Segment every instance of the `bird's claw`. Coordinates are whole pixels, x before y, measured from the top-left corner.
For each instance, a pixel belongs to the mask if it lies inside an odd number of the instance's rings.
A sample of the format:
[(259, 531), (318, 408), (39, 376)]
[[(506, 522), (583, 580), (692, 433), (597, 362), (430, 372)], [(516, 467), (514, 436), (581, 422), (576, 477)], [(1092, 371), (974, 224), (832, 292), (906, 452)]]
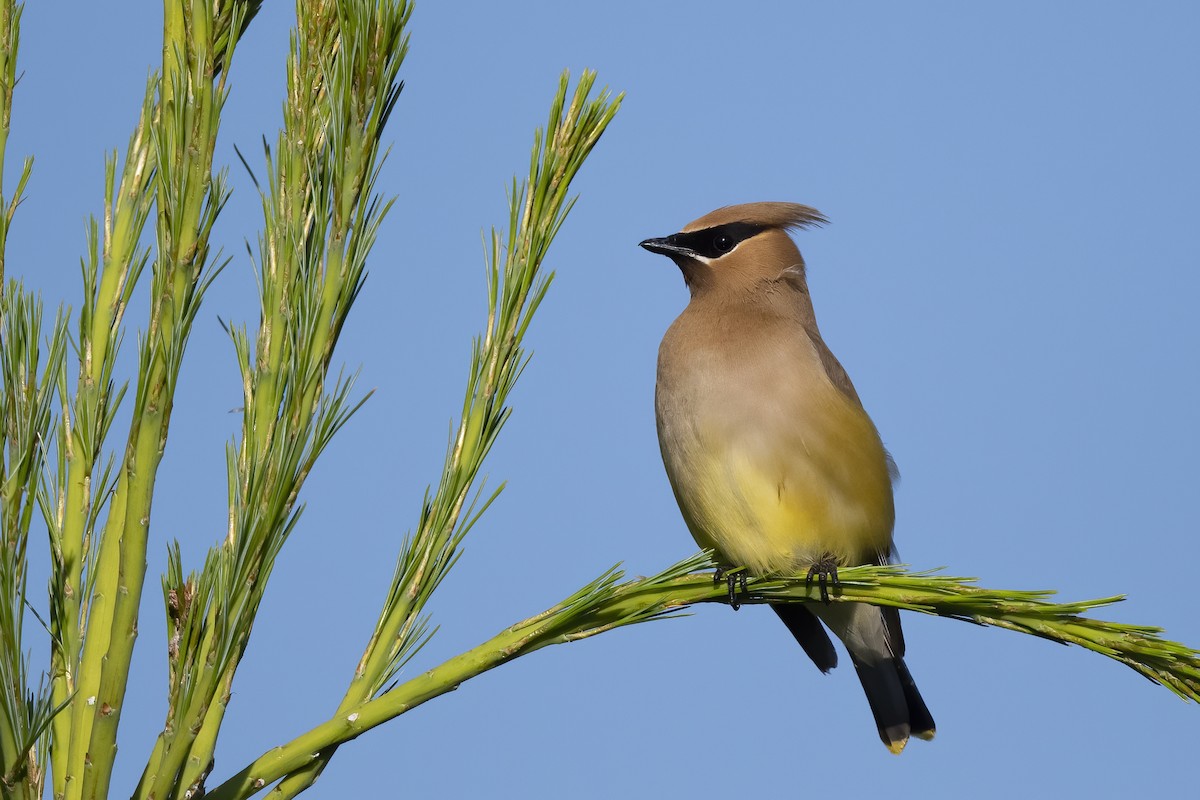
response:
[(838, 573), (838, 563), (832, 555), (826, 553), (811, 565), (806, 578), (806, 588), (811, 587), (814, 577), (816, 577), (822, 602), (829, 605), (830, 601), (828, 586), (831, 581), (835, 587), (840, 584)]
[(742, 595), (746, 594), (748, 577), (744, 568), (730, 569), (718, 568), (714, 574), (714, 582), (726, 581), (728, 592), (729, 604), (734, 611), (739, 610), (741, 603), (738, 598), (739, 588)]

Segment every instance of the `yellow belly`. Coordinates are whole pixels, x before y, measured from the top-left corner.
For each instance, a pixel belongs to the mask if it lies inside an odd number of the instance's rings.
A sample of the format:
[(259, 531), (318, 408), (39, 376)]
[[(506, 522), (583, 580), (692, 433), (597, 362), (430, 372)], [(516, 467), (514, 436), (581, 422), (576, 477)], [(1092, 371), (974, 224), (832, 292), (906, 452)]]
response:
[(745, 566), (754, 574), (798, 571), (828, 553), (845, 565), (884, 561), (890, 549), (894, 515), (892, 492), (885, 453), (875, 428), (863, 410), (835, 395), (802, 413), (701, 425), (692, 420), (679, 420), (666, 426), (663, 443), (664, 461), (687, 525), (700, 546), (714, 549), (722, 561), (732, 566)]

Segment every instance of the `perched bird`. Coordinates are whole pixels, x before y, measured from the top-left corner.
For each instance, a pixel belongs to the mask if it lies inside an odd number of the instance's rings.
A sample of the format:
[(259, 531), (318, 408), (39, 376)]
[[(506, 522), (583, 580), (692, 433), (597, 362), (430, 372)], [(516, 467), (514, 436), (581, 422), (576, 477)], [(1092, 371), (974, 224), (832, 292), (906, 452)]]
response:
[[(764, 202), (720, 208), (690, 223), (678, 234), (641, 241), (640, 247), (670, 257), (680, 269), (691, 294), (690, 303), (665, 333), (658, 356), (656, 395), (657, 430), (666, 471), (686, 523), (697, 542), (730, 568), (745, 568), (751, 575), (794, 574), (806, 568), (819, 577), (823, 594), (840, 566), (887, 563), (892, 553), (894, 467), (847, 374), (820, 336), (806, 280), (805, 263), (788, 232), (826, 222), (818, 211), (799, 204)], [(898, 754), (912, 735), (931, 740), (936, 726), (903, 660), (905, 649), (898, 612), (862, 603), (773, 604), (773, 608), (822, 673), (836, 667), (837, 655), (821, 621), (844, 643), (858, 674), (884, 744)]]

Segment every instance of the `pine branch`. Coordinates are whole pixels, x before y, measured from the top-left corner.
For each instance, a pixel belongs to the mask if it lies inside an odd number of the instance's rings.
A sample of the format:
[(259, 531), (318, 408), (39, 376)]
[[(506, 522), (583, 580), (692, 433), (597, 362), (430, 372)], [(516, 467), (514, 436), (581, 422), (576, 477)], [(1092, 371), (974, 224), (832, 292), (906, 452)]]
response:
[(44, 348), (40, 340), (43, 334), (42, 302), (13, 280), (0, 297), (0, 535), (0, 796), (34, 799), (42, 795), (45, 773), (38, 753), (45, 754), (45, 732), (58, 711), (45, 678), (35, 679), (29, 663), (28, 646), (24, 639), (24, 622), (27, 608), (28, 542), (36, 507), (41, 501), (41, 481), (49, 444), (53, 438), (53, 400), (64, 366), (68, 326), (61, 311), (56, 317)]
[[(226, 89), (226, 78), (238, 36), (259, 4), (258, 0), (165, 0), (163, 63), (157, 79), (157, 104), (147, 101), (135, 140), (145, 154), (129, 149), (125, 177), (137, 177), (133, 198), (133, 212), (123, 224), (139, 226), (147, 220), (151, 196), (156, 204), (156, 254), (151, 267), (150, 310), (146, 332), (140, 337), (138, 373), (130, 430), (96, 554), (87, 556), (89, 568), (85, 633), (80, 650), (69, 725), (55, 725), (55, 738), (69, 737), (69, 744), (56, 740), (55, 791), (62, 785), (69, 800), (106, 798), (117, 750), (117, 732), (124, 705), (144, 579), (154, 485), (167, 440), (176, 386), (193, 323), (206, 290), (223, 265), (210, 250), (210, 234), (228, 194), (222, 174), (212, 172), (213, 155)], [(117, 236), (129, 257), (111, 262), (106, 251), (100, 294), (110, 301), (101, 307), (94, 306), (95, 260), (85, 268), (85, 308), (80, 321), (95, 324), (81, 353), (80, 397), (107, 395), (108, 381), (95, 382), (96, 370), (103, 376), (111, 366), (92, 349), (120, 338), (120, 313), (145, 259), (128, 255), (137, 251), (136, 237)], [(74, 558), (62, 566), (69, 578), (84, 560), (78, 554), (90, 546), (89, 537), (63, 537), (63, 546), (75, 549)], [(74, 504), (67, 522), (94, 521), (87, 497)], [(99, 410), (108, 399), (84, 410), (93, 426), (111, 417)], [(110, 162), (106, 188), (111, 196), (114, 169)], [(72, 651), (60, 657), (66, 670), (71, 669)], [(105, 215), (106, 249), (110, 241), (110, 219)], [(89, 437), (88, 446), (98, 448), (102, 442)], [(69, 687), (59, 684), (55, 697)], [(64, 493), (78, 490), (73, 481)]]
[[(230, 800), (250, 797), (275, 781), (318, 760), (324, 749), (342, 744), (434, 698), (451, 691), (477, 675), (546, 646), (585, 639), (616, 628), (679, 614), (696, 603), (728, 603), (728, 589), (713, 579), (708, 556), (701, 553), (653, 576), (622, 582), (623, 572), (614, 568), (557, 605), (536, 616), (508, 628), (486, 642), (318, 726), (285, 745), (268, 752), (207, 795), (212, 800)], [(1085, 612), (1119, 602), (1119, 596), (1058, 604), (1047, 599), (1052, 592), (992, 590), (975, 587), (972, 580), (908, 571), (900, 567), (863, 566), (839, 570), (840, 583), (830, 592), (830, 602), (864, 602), (1009, 629), (1067, 644), (1075, 644), (1117, 660), (1188, 700), (1200, 701), (1200, 652), (1161, 637), (1159, 628), (1103, 621), (1081, 616)], [(803, 576), (750, 581), (741, 602), (820, 602), (820, 590)]]
[[(1123, 595), (1073, 602), (1053, 602), (1053, 590), (1022, 591), (985, 589), (974, 585), (976, 579), (952, 577), (933, 572), (910, 572), (898, 566), (848, 568), (839, 570), (840, 586), (832, 593), (837, 600), (866, 602), (1007, 629), (1081, 647), (1119, 661), (1155, 683), (1163, 685), (1185, 700), (1200, 702), (1200, 652), (1162, 637), (1162, 628), (1105, 621), (1083, 616), (1094, 610), (1125, 600)], [(749, 588), (758, 601), (812, 599), (810, 587), (799, 586), (796, 579), (785, 581), (752, 581)]]
[(289, 57), (285, 122), (274, 152), (267, 151), (267, 183), (259, 187), (265, 219), (259, 250), (261, 317), (254, 341), (243, 327), (228, 327), (242, 377), (244, 400), (241, 438), (228, 448), (229, 526), (223, 541), (210, 550), (202, 570), (185, 578), (177, 547), (163, 585), (169, 623), (170, 692), (168, 718), (133, 797), (162, 800), (202, 793), (236, 673), (277, 557), (300, 517), (300, 490), (328, 443), (365, 400), (352, 400), (354, 376), (329, 378), (331, 361), (341, 331), (365, 279), (368, 258), (391, 202), (376, 194), (386, 121), (400, 94), (399, 71), (408, 48), (406, 29), (411, 7), (407, 2), (368, 0), (316, 0), (297, 3), (297, 24)]
[[(728, 603), (726, 586), (713, 580), (708, 556), (701, 553), (654, 576), (621, 582), (623, 574), (614, 568), (551, 609), (505, 630), (485, 643), (318, 726), (284, 746), (268, 752), (207, 795), (213, 800), (247, 798), (284, 776), (305, 769), (325, 749), (353, 739), (371, 729), (461, 685), (477, 675), (546, 646), (585, 639), (616, 628), (678, 614), (697, 603)], [(831, 591), (830, 602), (867, 602), (1019, 631), (1066, 644), (1075, 644), (1114, 658), (1184, 698), (1200, 701), (1200, 652), (1161, 637), (1157, 628), (1102, 621), (1081, 616), (1084, 612), (1120, 601), (1120, 596), (1061, 604), (1047, 600), (1051, 592), (991, 590), (974, 587), (969, 579), (906, 571), (901, 567), (868, 567), (840, 569), (840, 584)], [(744, 602), (820, 602), (819, 589), (802, 576), (749, 581)]]
[[(509, 199), (509, 227), (503, 236), (493, 228), (487, 248), (487, 323), (473, 343), (462, 414), (448, 448), (439, 484), (423, 503), (415, 533), (406, 538), (380, 618), (338, 710), (350, 711), (380, 691), (432, 635), (423, 608), (458, 558), (462, 541), (503, 487), (485, 495), (479, 478), (484, 462), (510, 413), (506, 402), (528, 359), (522, 340), (553, 276), (542, 273), (542, 264), (574, 201), (570, 196), (572, 180), (618, 110), (622, 99), (602, 90), (592, 98), (596, 73), (585, 70), (571, 93), (569, 72), (561, 75), (545, 129), (535, 131), (528, 178), (518, 184), (514, 177)], [(304, 768), (280, 783), (271, 794), (279, 798), (293, 798), (313, 784), (337, 749), (331, 746)]]

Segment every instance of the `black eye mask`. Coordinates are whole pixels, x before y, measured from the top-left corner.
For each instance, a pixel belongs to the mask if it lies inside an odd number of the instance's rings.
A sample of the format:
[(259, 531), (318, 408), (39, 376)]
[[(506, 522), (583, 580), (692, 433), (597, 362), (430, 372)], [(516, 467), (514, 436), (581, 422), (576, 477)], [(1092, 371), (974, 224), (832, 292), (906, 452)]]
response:
[(716, 259), (730, 252), (741, 242), (762, 232), (767, 227), (745, 222), (734, 222), (691, 232), (674, 234), (666, 239), (670, 244), (687, 250), (698, 256), (709, 259)]

